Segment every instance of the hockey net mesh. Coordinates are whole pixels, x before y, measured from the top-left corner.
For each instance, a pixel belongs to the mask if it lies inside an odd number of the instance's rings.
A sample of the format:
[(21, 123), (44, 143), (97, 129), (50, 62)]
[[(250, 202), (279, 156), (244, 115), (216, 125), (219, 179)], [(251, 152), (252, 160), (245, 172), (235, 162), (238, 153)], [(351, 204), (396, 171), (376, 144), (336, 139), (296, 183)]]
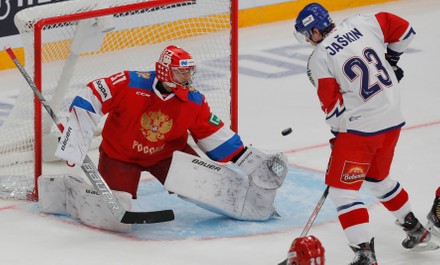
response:
[[(15, 23), (22, 37), (25, 51), (25, 68), (33, 78), (36, 68), (41, 67), (41, 89), (43, 95), (63, 123), (68, 115), (68, 109), (74, 97), (83, 89), (85, 84), (97, 78), (105, 77), (124, 70), (150, 71), (154, 69), (154, 65), (164, 47), (171, 44), (180, 46), (192, 54), (197, 63), (197, 73), (193, 85), (205, 94), (214, 112), (219, 115), (226, 124), (230, 124), (231, 95), (231, 68), (230, 64), (231, 50), (231, 41), (230, 0), (151, 1), (129, 0), (74, 0), (24, 9), (15, 16)], [(23, 85), (15, 104), (4, 124), (0, 128), (0, 198), (10, 198), (25, 199), (33, 192), (36, 178), (35, 157), (34, 94), (27, 85)], [(40, 45), (34, 41), (34, 25), (43, 18), (60, 18), (56, 23), (44, 25), (41, 31), (41, 60), (35, 61), (34, 47)], [(57, 129), (43, 108), (42, 116), (35, 119), (42, 119), (43, 138), (48, 135), (57, 135)], [(92, 16), (73, 20), (71, 15), (87, 14), (110, 9), (113, 14), (102, 16), (98, 12)], [(120, 12), (127, 6), (137, 6), (134, 10)], [(42, 174), (46, 173), (46, 163), (42, 163)], [(99, 146), (99, 131), (96, 139)], [(155, 6), (144, 6), (147, 2)], [(43, 140), (43, 152), (46, 144)]]

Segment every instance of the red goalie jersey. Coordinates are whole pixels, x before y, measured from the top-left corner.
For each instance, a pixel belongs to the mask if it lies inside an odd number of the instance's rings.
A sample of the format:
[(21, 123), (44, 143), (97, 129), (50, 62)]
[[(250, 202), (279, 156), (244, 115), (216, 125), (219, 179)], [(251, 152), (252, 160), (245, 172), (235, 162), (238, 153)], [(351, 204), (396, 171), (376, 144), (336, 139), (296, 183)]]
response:
[(95, 80), (87, 85), (90, 89), (85, 94), (75, 98), (72, 105), (100, 115), (109, 114), (102, 133), (103, 137), (101, 148), (109, 157), (125, 162), (138, 164), (143, 167), (149, 167), (164, 159), (170, 158), (175, 150), (183, 150), (187, 144), (189, 130), (197, 144), (211, 159), (222, 162), (229, 161), (244, 148), (240, 137), (228, 128), (224, 124), (216, 115), (212, 113), (204, 95), (192, 88), (187, 89), (177, 95), (173, 93), (167, 94), (161, 94), (156, 88), (158, 81), (154, 71), (150, 72), (124, 71), (106, 78)]

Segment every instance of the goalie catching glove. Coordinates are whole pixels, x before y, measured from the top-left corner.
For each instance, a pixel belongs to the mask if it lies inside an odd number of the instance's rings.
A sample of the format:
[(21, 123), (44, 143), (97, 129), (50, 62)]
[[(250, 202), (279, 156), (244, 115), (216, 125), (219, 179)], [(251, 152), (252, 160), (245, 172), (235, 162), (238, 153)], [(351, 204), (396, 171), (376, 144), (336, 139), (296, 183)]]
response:
[(235, 163), (250, 179), (254, 185), (264, 189), (277, 189), (282, 185), (287, 174), (288, 167), (287, 166), (287, 159), (283, 153), (271, 154), (262, 151), (251, 146), (246, 148), (245, 152), (239, 157)]

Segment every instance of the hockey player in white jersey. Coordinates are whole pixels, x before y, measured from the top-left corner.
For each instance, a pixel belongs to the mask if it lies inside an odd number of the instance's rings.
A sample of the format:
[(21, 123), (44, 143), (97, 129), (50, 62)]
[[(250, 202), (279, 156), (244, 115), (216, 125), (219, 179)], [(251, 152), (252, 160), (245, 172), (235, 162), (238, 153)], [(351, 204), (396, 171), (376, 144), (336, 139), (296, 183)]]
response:
[(297, 16), (295, 24), (295, 34), (300, 41), (305, 41), (316, 46), (309, 59), (307, 73), (312, 84), (316, 87), (322, 110), (334, 136), (330, 141), (332, 148), (325, 180), (329, 188), (329, 196), (336, 206), (339, 220), (351, 247), (356, 255), (351, 265), (372, 265), (377, 264), (374, 248), (374, 239), (369, 233), (369, 213), (358, 192), (362, 185), (368, 188), (394, 216), (407, 235), (402, 244), (405, 249), (412, 249), (430, 246), (437, 247), (429, 244), (431, 236), (414, 215), (410, 207), (408, 194), (399, 182), (389, 176), (395, 148), (401, 129), (406, 124), (400, 108), (399, 83), (403, 77), (403, 70), (397, 65), (399, 59), (414, 37), (416, 33), (407, 21), (393, 14), (384, 12), (357, 16), (344, 20), (339, 26), (334, 24), (327, 10), (319, 4), (311, 3), (303, 8)]

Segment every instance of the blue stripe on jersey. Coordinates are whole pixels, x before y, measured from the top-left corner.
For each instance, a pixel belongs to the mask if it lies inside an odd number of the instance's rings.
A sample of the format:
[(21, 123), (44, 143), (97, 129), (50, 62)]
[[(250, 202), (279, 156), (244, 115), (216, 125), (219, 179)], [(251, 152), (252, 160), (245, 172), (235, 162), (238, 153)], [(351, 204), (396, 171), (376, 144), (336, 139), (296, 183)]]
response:
[(203, 100), (203, 96), (199, 91), (195, 90), (192, 90), (188, 91), (188, 100), (193, 102), (199, 105), (202, 104)]
[(364, 203), (362, 202), (353, 202), (353, 203), (340, 206), (341, 207), (337, 207), (337, 210), (338, 212), (352, 207), (358, 205), (364, 205)]
[(150, 91), (154, 91), (152, 87), (154, 82), (155, 76), (155, 72), (153, 71), (148, 72), (134, 71), (129, 71), (129, 75), (130, 81), (128, 86), (131, 88), (141, 89)]
[(330, 116), (326, 117), (326, 120), (328, 120), (332, 118), (334, 116), (338, 117), (343, 114), (346, 110), (345, 106), (342, 110), (339, 110), (337, 107), (336, 109)]
[(408, 38), (413, 34), (416, 35), (416, 33), (412, 27), (410, 29), (403, 39), (404, 40)]
[(216, 148), (206, 153), (209, 158), (214, 160), (216, 161), (220, 161), (230, 156), (240, 148), (241, 148), (243, 144), (240, 138), (237, 134), (233, 134), (235, 135), (229, 139), (225, 142)]
[(70, 110), (75, 106), (86, 110), (88, 111), (96, 114), (96, 113), (91, 103), (85, 99), (79, 96), (76, 96), (72, 102), (69, 109)]
[(348, 133), (351, 133), (364, 136), (370, 136), (379, 134), (396, 129), (403, 127), (405, 124), (405, 122), (404, 122), (400, 124), (399, 125), (384, 129), (385, 130), (382, 130), (374, 132), (365, 132), (354, 130), (347, 130)]

